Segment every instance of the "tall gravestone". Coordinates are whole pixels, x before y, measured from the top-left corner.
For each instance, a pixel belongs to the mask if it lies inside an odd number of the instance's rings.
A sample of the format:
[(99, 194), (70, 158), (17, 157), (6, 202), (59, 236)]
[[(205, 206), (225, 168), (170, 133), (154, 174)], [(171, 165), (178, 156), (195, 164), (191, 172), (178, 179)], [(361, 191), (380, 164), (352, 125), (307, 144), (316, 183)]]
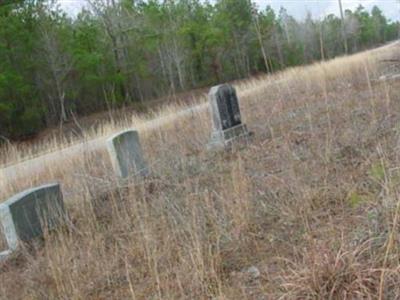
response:
[(240, 137), (248, 137), (249, 133), (245, 124), (242, 123), (239, 104), (236, 91), (230, 84), (223, 84), (221, 85), (215, 86), (210, 90), (209, 95), (213, 124), (213, 130), (210, 143), (208, 144), (208, 148), (219, 148), (227, 146), (236, 139)]
[(63, 197), (59, 183), (54, 183), (26, 190), (12, 197), (6, 201), (0, 204), (0, 221), (8, 246), (9, 250), (0, 253), (0, 259), (5, 257), (17, 248), (19, 241), (28, 241), (43, 235), (45, 228), (49, 230), (53, 229), (66, 222), (66, 215), (64, 206)]
[(134, 175), (145, 176), (149, 174), (148, 166), (143, 157), (143, 153), (139, 138), (138, 132), (134, 130), (128, 130), (119, 133), (110, 138), (107, 142), (108, 146), (108, 150), (110, 155), (113, 167), (117, 175), (122, 178), (127, 178)]

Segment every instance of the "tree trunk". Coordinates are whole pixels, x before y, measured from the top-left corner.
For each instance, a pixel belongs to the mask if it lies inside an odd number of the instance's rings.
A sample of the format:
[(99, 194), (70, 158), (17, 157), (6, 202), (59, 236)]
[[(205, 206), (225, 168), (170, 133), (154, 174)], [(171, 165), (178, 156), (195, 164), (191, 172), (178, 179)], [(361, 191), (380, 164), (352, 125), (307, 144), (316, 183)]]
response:
[(279, 60), (281, 68), (284, 68), (285, 66), (285, 60), (282, 52), (282, 48), (280, 42), (279, 42), (277, 34), (275, 28), (274, 29), (274, 33), (273, 33), (275, 45), (277, 49)]
[(345, 22), (343, 10), (342, 4), (342, 0), (338, 0), (339, 4), (340, 13), (341, 17), (342, 37), (344, 44), (345, 53), (348, 54), (348, 46), (346, 34), (345, 29)]
[(261, 32), (258, 19), (258, 16), (253, 17), (255, 18), (254, 24), (256, 31), (260, 47), (264, 62), (264, 63), (266, 70), (267, 73), (270, 73), (266, 51), (264, 46)]
[(320, 52), (322, 61), (325, 61), (325, 53), (324, 48), (323, 35), (322, 24), (321, 22), (319, 29), (319, 36), (320, 48)]

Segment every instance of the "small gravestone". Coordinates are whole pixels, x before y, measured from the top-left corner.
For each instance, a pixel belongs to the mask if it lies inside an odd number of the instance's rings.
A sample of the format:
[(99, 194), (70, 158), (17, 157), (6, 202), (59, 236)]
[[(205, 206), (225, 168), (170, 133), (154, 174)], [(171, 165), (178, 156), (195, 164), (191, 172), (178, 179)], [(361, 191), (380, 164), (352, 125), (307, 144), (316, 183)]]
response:
[(133, 130), (129, 130), (117, 134), (110, 138), (107, 142), (108, 146), (108, 150), (110, 154), (113, 167), (117, 175), (122, 178), (127, 178), (134, 175), (147, 176), (149, 172), (147, 165), (143, 157), (143, 153), (139, 139), (138, 131)]
[(209, 95), (213, 124), (213, 130), (210, 143), (208, 145), (208, 149), (225, 147), (230, 144), (236, 139), (242, 137), (247, 138), (249, 135), (246, 125), (242, 123), (238, 99), (235, 89), (230, 84), (223, 84), (211, 88)]
[(26, 242), (40, 236), (43, 236), (45, 229), (51, 230), (66, 222), (66, 215), (64, 207), (63, 197), (59, 183), (40, 186), (40, 187), (29, 189), (14, 196), (0, 204), (0, 221), (8, 246), (9, 250), (0, 253), (0, 260), (13, 252), (18, 246), (19, 241)]

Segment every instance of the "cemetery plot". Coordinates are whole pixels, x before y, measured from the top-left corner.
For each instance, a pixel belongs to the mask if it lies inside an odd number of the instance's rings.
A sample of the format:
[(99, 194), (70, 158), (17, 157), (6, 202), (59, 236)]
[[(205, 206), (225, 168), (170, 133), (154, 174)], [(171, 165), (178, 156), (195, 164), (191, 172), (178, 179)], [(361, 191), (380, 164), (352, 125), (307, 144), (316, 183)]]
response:
[(26, 242), (38, 237), (43, 236), (45, 230), (51, 230), (65, 223), (66, 219), (66, 215), (64, 205), (62, 192), (59, 184), (55, 183), (33, 188), (20, 193), (12, 197), (0, 205), (0, 222), (2, 226), (2, 230), (8, 245), (9, 251), (13, 251), (17, 248), (20, 241)]
[(238, 138), (241, 137), (248, 137), (249, 133), (245, 124), (242, 123), (242, 122), (238, 98), (234, 87), (228, 84), (224, 84), (213, 87), (210, 91), (209, 95), (213, 124), (213, 130), (210, 143), (208, 145), (208, 149), (217, 148), (222, 148), (228, 145)]
[(108, 149), (111, 159), (113, 167), (117, 176), (121, 178), (127, 178), (136, 175), (144, 176), (148, 175), (149, 171), (146, 163), (143, 157), (143, 153), (139, 138), (138, 132), (134, 130), (128, 130), (119, 133), (110, 138), (107, 142)]

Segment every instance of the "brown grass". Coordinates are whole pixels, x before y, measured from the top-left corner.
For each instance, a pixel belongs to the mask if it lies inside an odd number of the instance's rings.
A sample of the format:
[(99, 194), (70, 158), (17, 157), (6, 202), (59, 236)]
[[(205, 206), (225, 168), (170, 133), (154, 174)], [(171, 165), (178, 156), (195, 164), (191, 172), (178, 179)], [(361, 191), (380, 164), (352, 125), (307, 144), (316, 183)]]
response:
[[(144, 181), (137, 179), (118, 187), (105, 149), (85, 151), (73, 156), (61, 156), (58, 161), (47, 164), (43, 171), (20, 174), (16, 181), (3, 179), (1, 199), (28, 187), (56, 180), (62, 183), (71, 223), (67, 228), (46, 236), (44, 242), (23, 249), (0, 268), (0, 297), (7, 299), (376, 299), (395, 299), (400, 297), (399, 209), (400, 175), (398, 150), (400, 109), (399, 81), (380, 82), (376, 80), (389, 67), (379, 61), (400, 52), (396, 45), (301, 68), (294, 68), (281, 73), (236, 84), (241, 101), (242, 114), (248, 126), (256, 135), (249, 145), (237, 144), (231, 151), (207, 152), (205, 148), (211, 129), (210, 117), (205, 109), (188, 116), (173, 119), (158, 127), (139, 130), (147, 161), (151, 164), (152, 176)], [(143, 128), (143, 122), (153, 117), (174, 114), (186, 105), (173, 104), (148, 117), (138, 116), (105, 124), (86, 134), (88, 138), (106, 137), (117, 130), (133, 126)], [(4, 163), (41, 151), (23, 151), (16, 154), (10, 148), (3, 150)], [(200, 97), (195, 103), (205, 103), (205, 97)], [(259, 275), (252, 272), (252, 265), (259, 270)]]

